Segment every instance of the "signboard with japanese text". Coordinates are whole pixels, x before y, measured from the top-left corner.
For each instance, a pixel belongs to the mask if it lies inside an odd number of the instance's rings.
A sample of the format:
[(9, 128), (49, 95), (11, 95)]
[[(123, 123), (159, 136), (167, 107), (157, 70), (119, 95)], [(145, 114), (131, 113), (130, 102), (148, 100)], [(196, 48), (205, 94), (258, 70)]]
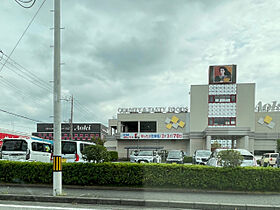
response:
[(183, 139), (183, 133), (121, 133), (120, 135), (120, 139)]

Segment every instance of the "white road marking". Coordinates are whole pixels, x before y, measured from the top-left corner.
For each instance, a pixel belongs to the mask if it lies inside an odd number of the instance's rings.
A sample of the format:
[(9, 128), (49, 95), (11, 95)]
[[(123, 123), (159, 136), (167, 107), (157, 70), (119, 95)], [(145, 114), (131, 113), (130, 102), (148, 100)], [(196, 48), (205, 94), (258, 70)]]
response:
[(80, 208), (74, 208), (60, 207), (56, 207), (42, 206), (38, 206), (22, 205), (12, 205), (4, 204), (0, 204), (0, 207), (7, 207), (14, 208), (29, 209), (46, 209), (61, 210), (92, 210), (94, 209)]

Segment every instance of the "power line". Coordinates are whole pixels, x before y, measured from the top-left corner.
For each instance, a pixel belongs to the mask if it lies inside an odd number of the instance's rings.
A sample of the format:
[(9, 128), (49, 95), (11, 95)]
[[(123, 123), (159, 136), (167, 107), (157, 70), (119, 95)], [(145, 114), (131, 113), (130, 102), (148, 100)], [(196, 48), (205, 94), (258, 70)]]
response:
[[(15, 69), (12, 70), (17, 71), (19, 71), (23, 73), (28, 75), (32, 80), (32, 83), (35, 82), (39, 84), (41, 86), (45, 86), (42, 88), (48, 89), (48, 91), (52, 92), (52, 88), (50, 84), (47, 82), (43, 80), (37, 76), (29, 70), (18, 63), (14, 60), (10, 58), (4, 53), (2, 52), (3, 55), (5, 60), (9, 64)], [(9, 60), (9, 61), (6, 60), (10, 59)]]
[(0, 111), (11, 115), (25, 119), (36, 122), (43, 122), (39, 120), (35, 120), (25, 116), (18, 114), (14, 113), (1, 109), (0, 110)]
[[(21, 72), (14, 71), (14, 68), (13, 70), (10, 66), (9, 68), (7, 65), (5, 67), (13, 72), (19, 76), (21, 77), (19, 78), (21, 78), (28, 81), (33, 84), (36, 85), (36, 86), (46, 90), (46, 91), (51, 92), (51, 89), (48, 87), (44, 86), (39, 82), (35, 80), (32, 80), (32, 78), (28, 77), (25, 73), (20, 70), (19, 71)], [(1, 65), (3, 63), (1, 62), (0, 62)]]
[[(18, 45), (28, 29), (32, 23), (39, 12), (41, 8), (45, 2), (47, 0), (44, 0), (33, 17), (24, 31), (20, 38), (17, 42), (15, 46), (9, 55), (8, 58), (10, 58), (12, 54)], [(25, 8), (30, 8), (35, 4), (36, 0), (34, 0), (33, 4), (31, 6), (27, 7), (25, 7), (18, 2), (18, 0), (15, 0), (18, 4)], [(6, 61), (2, 67), (1, 66), (0, 72), (1, 72), (6, 63)]]

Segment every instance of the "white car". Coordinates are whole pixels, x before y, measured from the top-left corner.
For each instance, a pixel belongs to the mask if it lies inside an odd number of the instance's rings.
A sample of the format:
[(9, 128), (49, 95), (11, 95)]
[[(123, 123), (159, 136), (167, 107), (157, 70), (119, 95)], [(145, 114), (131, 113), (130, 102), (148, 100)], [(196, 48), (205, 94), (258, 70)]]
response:
[(196, 150), (193, 155), (192, 161), (193, 159), (193, 164), (207, 165), (206, 164), (211, 154), (211, 151), (209, 150)]
[(143, 150), (145, 151), (140, 151), (137, 156), (133, 156), (134, 162), (139, 163), (161, 163), (161, 158), (157, 151), (147, 150)]
[(93, 145), (95, 145), (95, 143), (91, 142), (82, 141), (64, 140), (61, 141), (61, 146), (62, 162), (87, 162), (87, 161), (83, 159), (83, 155), (82, 153), (84, 149), (88, 146)]
[(52, 155), (52, 143), (51, 141), (33, 137), (29, 138), (4, 138), (3, 143), (1, 151), (0, 158), (4, 160), (15, 161), (32, 161), (45, 162), (50, 163), (51, 161)]
[[(242, 167), (249, 166), (257, 166), (256, 160), (255, 158), (248, 150), (244, 149), (232, 149), (239, 152), (243, 156), (243, 160), (240, 166)], [(221, 151), (228, 150), (226, 149), (215, 149), (217, 150), (213, 151), (208, 161), (207, 160), (207, 165), (217, 167), (222, 167), (222, 162), (221, 164), (218, 160), (218, 153)]]

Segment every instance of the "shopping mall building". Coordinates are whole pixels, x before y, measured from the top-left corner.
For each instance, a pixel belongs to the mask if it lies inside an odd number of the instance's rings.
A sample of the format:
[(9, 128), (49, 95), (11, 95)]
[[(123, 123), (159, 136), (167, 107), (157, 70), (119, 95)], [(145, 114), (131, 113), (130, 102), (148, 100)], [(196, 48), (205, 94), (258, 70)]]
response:
[(127, 157), (131, 150), (138, 149), (147, 149), (162, 150), (166, 151), (175, 149), (182, 150), (191, 156), (195, 150), (202, 149), (212, 150), (215, 145), (224, 148), (244, 148), (257, 155), (267, 152), (272, 152), (276, 151), (276, 141), (279, 137), (280, 113), (280, 105), (274, 101), (269, 104), (255, 103), (255, 83), (236, 83), (236, 65), (226, 65), (224, 66), (209, 66), (209, 84), (201, 85), (191, 85), (190, 92), (190, 110), (186, 107), (152, 107), (130, 108), (119, 108), (116, 119), (109, 119), (109, 134), (108, 139), (116, 142), (116, 149), (121, 157)]

